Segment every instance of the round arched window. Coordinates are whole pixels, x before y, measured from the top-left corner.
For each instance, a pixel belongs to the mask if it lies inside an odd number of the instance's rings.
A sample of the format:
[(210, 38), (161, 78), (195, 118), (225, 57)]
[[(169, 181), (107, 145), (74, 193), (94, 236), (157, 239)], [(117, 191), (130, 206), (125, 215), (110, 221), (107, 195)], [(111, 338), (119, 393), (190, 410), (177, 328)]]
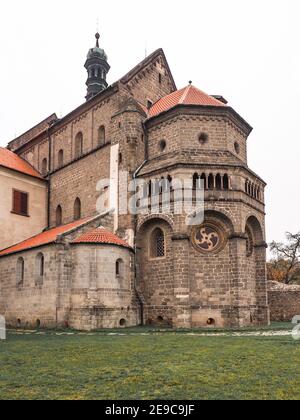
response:
[(80, 219), (81, 219), (81, 202), (79, 198), (76, 198), (75, 202), (74, 203), (74, 221), (76, 221)]
[(157, 228), (151, 233), (150, 244), (150, 257), (153, 258), (164, 258), (165, 256), (165, 238), (163, 230), (159, 228)]
[(75, 158), (78, 158), (82, 156), (83, 152), (83, 136), (82, 132), (80, 132), (76, 135), (75, 142)]

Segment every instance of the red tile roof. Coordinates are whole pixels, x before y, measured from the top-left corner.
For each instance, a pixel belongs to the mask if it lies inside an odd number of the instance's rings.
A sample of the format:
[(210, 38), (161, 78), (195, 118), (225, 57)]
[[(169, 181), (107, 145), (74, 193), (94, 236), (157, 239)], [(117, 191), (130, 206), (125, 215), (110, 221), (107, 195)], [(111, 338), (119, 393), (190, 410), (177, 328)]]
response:
[(174, 92), (162, 98), (152, 106), (149, 112), (149, 116), (152, 117), (156, 116), (180, 104), (187, 105), (213, 106), (221, 107), (225, 107), (226, 105), (213, 97), (207, 94), (193, 86), (190, 85), (182, 89)]
[(72, 242), (74, 244), (106, 244), (115, 245), (128, 248), (131, 248), (128, 243), (121, 239), (117, 236), (111, 232), (101, 227), (98, 228), (84, 234)]
[(57, 227), (44, 232), (37, 235), (18, 244), (4, 250), (0, 252), (0, 257), (3, 256), (27, 250), (52, 243), (56, 241), (58, 236), (63, 234), (88, 222), (92, 218), (86, 218), (66, 225)]
[(5, 148), (0, 148), (0, 166), (2, 166), (18, 172), (20, 172), (30, 176), (42, 179), (42, 177), (31, 165), (14, 153)]

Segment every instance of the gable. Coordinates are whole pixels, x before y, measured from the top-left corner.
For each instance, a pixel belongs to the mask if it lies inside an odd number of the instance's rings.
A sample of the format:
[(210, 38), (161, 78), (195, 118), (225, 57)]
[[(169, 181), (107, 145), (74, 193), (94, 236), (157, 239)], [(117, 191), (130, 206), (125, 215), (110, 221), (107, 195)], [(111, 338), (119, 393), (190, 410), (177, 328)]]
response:
[(123, 77), (120, 82), (125, 85), (133, 97), (143, 105), (146, 106), (150, 100), (153, 104), (163, 97), (173, 92), (177, 89), (170, 69), (164, 53), (162, 49), (159, 49), (144, 60)]

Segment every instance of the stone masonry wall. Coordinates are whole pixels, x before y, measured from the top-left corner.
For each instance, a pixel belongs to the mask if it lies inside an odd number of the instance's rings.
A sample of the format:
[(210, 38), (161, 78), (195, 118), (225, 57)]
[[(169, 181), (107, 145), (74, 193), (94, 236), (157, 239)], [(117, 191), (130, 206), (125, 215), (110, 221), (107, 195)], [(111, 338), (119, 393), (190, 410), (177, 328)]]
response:
[(102, 179), (110, 178), (110, 168), (109, 164), (110, 158), (110, 144), (90, 155), (89, 155), (66, 167), (51, 176), (50, 185), (51, 193), (50, 222), (51, 226), (55, 226), (56, 222), (56, 210), (58, 205), (62, 206), (63, 224), (66, 224), (74, 220), (74, 203), (77, 197), (81, 202), (81, 217), (88, 217), (96, 214), (96, 204), (100, 194), (96, 189), (98, 182)]
[(276, 322), (291, 322), (294, 316), (300, 315), (300, 286), (287, 286), (273, 282), (269, 282), (269, 286), (268, 297), (270, 307), (271, 321)]
[[(138, 309), (133, 306), (133, 298), (134, 294), (132, 253), (128, 249), (105, 245), (98, 246), (88, 245), (79, 245), (72, 248), (72, 263), (73, 261), (72, 280), (71, 309), (69, 322), (72, 328), (80, 329), (116, 328), (122, 326), (134, 326), (139, 324), (139, 316)], [(120, 275), (116, 275), (116, 262), (121, 260)]]
[[(0, 259), (0, 313), (4, 315), (9, 326), (35, 327), (38, 319), (42, 326), (52, 327), (56, 326), (57, 320), (56, 308), (57, 306), (57, 282), (59, 270), (57, 247), (52, 245), (9, 256)], [(36, 259), (39, 252), (42, 252), (45, 258), (45, 273), (43, 285), (36, 286)], [(25, 270), (24, 285), (21, 287), (17, 287), (16, 267), (18, 258), (24, 258), (25, 264)]]

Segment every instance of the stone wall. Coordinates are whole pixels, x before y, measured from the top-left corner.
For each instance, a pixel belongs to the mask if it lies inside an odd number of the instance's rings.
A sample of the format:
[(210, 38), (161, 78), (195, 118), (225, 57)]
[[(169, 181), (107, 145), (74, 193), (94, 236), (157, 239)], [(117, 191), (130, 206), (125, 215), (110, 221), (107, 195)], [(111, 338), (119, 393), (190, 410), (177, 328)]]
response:
[(154, 58), (146, 60), (148, 62), (144, 68), (137, 68), (123, 78), (122, 81), (131, 93), (142, 105), (146, 106), (149, 99), (153, 104), (162, 97), (169, 94), (175, 90), (175, 85), (166, 63), (165, 58), (162, 51), (158, 51), (151, 56)]
[[(220, 226), (224, 233), (225, 245), (219, 252), (201, 253), (192, 244), (192, 228), (186, 225), (184, 216), (164, 215), (141, 216), (138, 225), (137, 247), (138, 287), (144, 302), (145, 322), (155, 324), (165, 323), (177, 327), (206, 327), (210, 320), (217, 327), (241, 326), (267, 324), (270, 320), (267, 302), (266, 283), (264, 216), (259, 212), (255, 212), (245, 205), (227, 201), (226, 203), (205, 203), (205, 223), (210, 222)], [(152, 259), (149, 254), (151, 233), (158, 226), (165, 232), (166, 254), (164, 258)], [(247, 255), (245, 230), (246, 223), (253, 232), (253, 245), (251, 255)]]
[(288, 286), (284, 285), (274, 282), (269, 282), (268, 298), (270, 307), (271, 321), (278, 322), (291, 322), (294, 316), (300, 315), (300, 286)]
[[(68, 326), (72, 328), (86, 330), (101, 328), (113, 328), (123, 326), (134, 326), (139, 324), (140, 316), (135, 297), (134, 270), (133, 252), (126, 248), (108, 245), (77, 245), (70, 243), (87, 231), (92, 230), (100, 224), (112, 230), (113, 224), (112, 217), (108, 215), (102, 218), (99, 217), (57, 238), (56, 243), (28, 250), (0, 258), (0, 314), (5, 316), (8, 326), (34, 328), (38, 326), (48, 328)], [(24, 280), (22, 285), (18, 285), (17, 272), (17, 263), (21, 257), (24, 261)], [(44, 275), (40, 277), (37, 263), (40, 253), (44, 258)], [(119, 275), (116, 270), (116, 261), (121, 262)]]
[[(31, 250), (5, 257), (0, 259), (0, 276), (1, 280), (0, 285), (0, 313), (5, 316), (7, 322), (9, 326), (35, 327), (39, 321), (42, 326), (53, 327), (57, 326), (57, 290), (59, 274), (63, 267), (64, 261), (59, 261), (58, 254), (59, 250), (57, 246), (52, 246), (41, 247), (39, 250)], [(45, 273), (43, 281), (43, 285), (36, 286), (36, 259), (39, 252), (42, 252), (45, 258)], [(24, 283), (22, 287), (17, 286), (16, 266), (19, 258), (23, 258), (25, 263), (25, 270)]]
[(51, 202), (50, 209), (50, 226), (56, 226), (56, 210), (59, 204), (62, 208), (63, 224), (66, 224), (74, 220), (74, 204), (76, 199), (79, 198), (81, 202), (81, 217), (88, 217), (97, 213), (96, 206), (97, 200), (100, 196), (100, 192), (96, 188), (99, 181), (110, 177), (110, 145), (108, 145), (98, 151), (79, 160), (57, 172), (51, 176), (50, 181)]
[[(128, 249), (103, 245), (99, 246), (85, 245), (78, 245), (72, 249), (72, 265), (73, 267), (72, 274), (71, 311), (70, 312), (69, 323), (72, 328), (81, 329), (117, 328), (121, 326), (135, 326), (139, 324), (139, 312), (137, 308), (133, 306), (134, 302), (134, 267), (132, 259), (133, 254)], [(116, 273), (116, 264), (117, 260), (121, 263), (119, 276)]]

